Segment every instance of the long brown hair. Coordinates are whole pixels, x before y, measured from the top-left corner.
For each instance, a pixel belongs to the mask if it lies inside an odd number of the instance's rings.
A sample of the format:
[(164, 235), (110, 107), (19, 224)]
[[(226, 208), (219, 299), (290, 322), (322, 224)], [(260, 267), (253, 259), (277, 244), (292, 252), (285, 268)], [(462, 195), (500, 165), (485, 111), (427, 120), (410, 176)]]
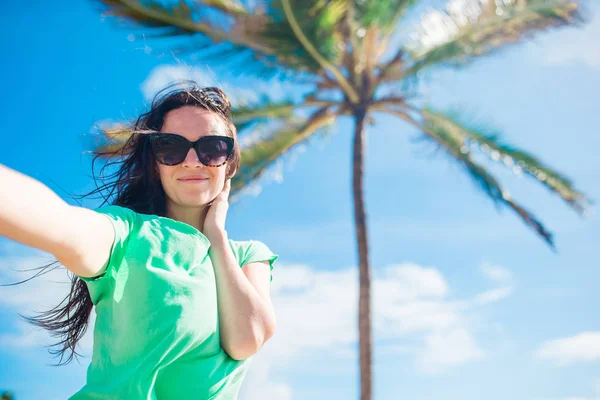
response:
[[(165, 216), (166, 206), (166, 196), (159, 179), (153, 152), (148, 151), (144, 133), (161, 129), (167, 112), (186, 106), (192, 106), (206, 109), (220, 116), (225, 123), (227, 134), (235, 139), (234, 151), (227, 165), (226, 178), (231, 178), (239, 168), (240, 158), (240, 150), (237, 138), (237, 131), (231, 116), (231, 104), (224, 92), (214, 87), (199, 88), (194, 82), (185, 81), (189, 87), (185, 89), (174, 89), (172, 85), (160, 91), (153, 100), (149, 111), (139, 116), (136, 121), (128, 126), (105, 131), (112, 136), (128, 137), (124, 144), (108, 145), (93, 153), (92, 172), (97, 161), (108, 159), (100, 170), (99, 179), (103, 182), (100, 186), (95, 175), (96, 189), (80, 198), (100, 194), (104, 200), (101, 205), (112, 204), (128, 208), (139, 213)], [(71, 291), (57, 306), (34, 317), (21, 316), (31, 323), (49, 330), (52, 336), (60, 340), (48, 350), (52, 355), (61, 356), (58, 365), (68, 364), (75, 357), (79, 356), (75, 349), (76, 345), (86, 332), (93, 305), (86, 283), (75, 274), (71, 274)], [(39, 268), (33, 278), (60, 267), (57, 260)], [(115, 172), (104, 177), (105, 170), (114, 166), (119, 166)], [(64, 362), (65, 353), (69, 354)], [(180, 86), (181, 82), (174, 85)]]

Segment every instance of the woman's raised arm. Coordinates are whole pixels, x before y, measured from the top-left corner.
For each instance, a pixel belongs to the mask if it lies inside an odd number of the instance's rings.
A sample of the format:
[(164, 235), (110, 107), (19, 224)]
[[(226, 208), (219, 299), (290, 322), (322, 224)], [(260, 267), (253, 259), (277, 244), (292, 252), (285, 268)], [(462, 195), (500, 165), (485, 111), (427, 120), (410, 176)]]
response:
[(85, 208), (69, 205), (50, 189), (39, 181), (4, 166), (0, 166), (0, 235), (55, 255), (59, 262), (75, 274), (85, 277), (95, 276), (102, 271), (109, 258), (115, 235), (112, 225), (108, 218), (94, 211)]

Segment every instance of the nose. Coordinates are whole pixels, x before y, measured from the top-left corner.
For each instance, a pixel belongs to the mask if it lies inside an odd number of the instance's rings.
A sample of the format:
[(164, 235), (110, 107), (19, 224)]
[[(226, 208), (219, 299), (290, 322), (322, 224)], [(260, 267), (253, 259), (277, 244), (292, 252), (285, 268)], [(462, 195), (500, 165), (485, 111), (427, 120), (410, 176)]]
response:
[(195, 168), (203, 165), (200, 161), (194, 148), (191, 148), (188, 152), (182, 164), (185, 167)]

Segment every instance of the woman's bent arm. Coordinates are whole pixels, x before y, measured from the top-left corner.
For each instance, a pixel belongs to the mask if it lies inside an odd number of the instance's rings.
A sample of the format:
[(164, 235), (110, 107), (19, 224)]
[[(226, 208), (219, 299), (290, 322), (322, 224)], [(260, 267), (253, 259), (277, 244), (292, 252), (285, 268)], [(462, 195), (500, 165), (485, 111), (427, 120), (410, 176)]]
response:
[(4, 166), (0, 166), (0, 235), (53, 254), (57, 257), (58, 261), (75, 274), (86, 277), (95, 276), (103, 269), (109, 257), (114, 238), (114, 231), (108, 218), (91, 210), (69, 205), (45, 185), (34, 179)]

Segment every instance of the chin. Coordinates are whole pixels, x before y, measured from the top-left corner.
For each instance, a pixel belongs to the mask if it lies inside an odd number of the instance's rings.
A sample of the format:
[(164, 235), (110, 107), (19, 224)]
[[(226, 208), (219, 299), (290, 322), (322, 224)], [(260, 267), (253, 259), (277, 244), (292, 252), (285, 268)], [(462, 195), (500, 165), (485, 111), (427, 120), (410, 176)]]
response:
[(184, 206), (189, 207), (203, 207), (210, 203), (213, 199), (213, 198), (206, 196), (200, 196), (202, 197), (188, 198), (183, 201), (182, 202)]
[(210, 201), (211, 200), (187, 200), (181, 202), (180, 205), (186, 208), (201, 208), (206, 206)]

